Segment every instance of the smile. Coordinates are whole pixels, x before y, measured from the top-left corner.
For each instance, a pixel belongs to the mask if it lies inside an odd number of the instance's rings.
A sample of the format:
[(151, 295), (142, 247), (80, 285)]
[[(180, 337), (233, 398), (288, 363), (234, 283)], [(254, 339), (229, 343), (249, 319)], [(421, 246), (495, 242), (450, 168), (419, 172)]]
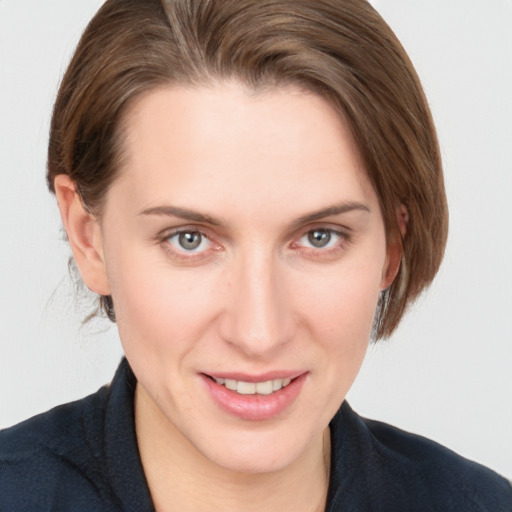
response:
[(263, 395), (269, 395), (289, 385), (291, 381), (291, 378), (279, 379), (274, 379), (261, 382), (247, 382), (239, 380), (218, 378), (214, 378), (216, 383), (224, 386), (228, 389), (243, 395), (252, 395), (256, 394)]
[(209, 375), (204, 373), (200, 374), (201, 379), (209, 396), (220, 409), (243, 420), (256, 421), (269, 420), (278, 416), (284, 411), (290, 408), (297, 398), (309, 374), (308, 370), (300, 372), (278, 372), (283, 376), (279, 378), (275, 371), (270, 374), (250, 377), (240, 374), (216, 376)]

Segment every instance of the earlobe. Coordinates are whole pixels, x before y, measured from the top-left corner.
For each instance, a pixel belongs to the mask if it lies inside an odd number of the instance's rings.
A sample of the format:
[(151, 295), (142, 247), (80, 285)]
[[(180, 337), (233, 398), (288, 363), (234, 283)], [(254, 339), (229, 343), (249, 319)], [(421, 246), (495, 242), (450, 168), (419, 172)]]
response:
[(384, 290), (391, 286), (399, 271), (402, 259), (402, 254), (403, 250), (402, 245), (402, 241), (405, 237), (409, 220), (409, 216), (407, 208), (402, 203), (396, 210), (397, 223), (400, 234), (400, 239), (396, 234), (394, 238), (388, 242), (386, 262), (384, 266), (381, 284), (381, 289)]
[(54, 182), (55, 192), (63, 224), (67, 234), (74, 258), (79, 269), (84, 282), (90, 290), (101, 295), (110, 295), (110, 290), (103, 253), (101, 231), (98, 219), (86, 210), (79, 195), (76, 191), (75, 184), (68, 175), (61, 174), (56, 176)]
[(397, 275), (400, 268), (402, 252), (400, 243), (398, 241), (388, 244), (386, 261), (384, 266), (382, 278), (381, 283), (381, 290), (387, 289), (393, 282)]

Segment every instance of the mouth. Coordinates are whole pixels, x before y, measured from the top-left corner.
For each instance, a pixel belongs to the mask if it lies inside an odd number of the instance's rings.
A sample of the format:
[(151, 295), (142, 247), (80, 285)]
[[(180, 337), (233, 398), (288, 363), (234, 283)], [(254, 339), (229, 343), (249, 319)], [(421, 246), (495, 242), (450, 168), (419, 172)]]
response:
[(211, 399), (225, 412), (244, 420), (256, 421), (269, 420), (276, 417), (291, 407), (300, 393), (309, 372), (302, 372), (279, 377), (275, 374), (257, 377), (249, 377), (241, 375), (231, 375), (213, 376), (206, 374), (201, 374), (202, 380)]
[(241, 380), (218, 378), (208, 376), (218, 384), (224, 386), (228, 389), (242, 395), (270, 395), (289, 385), (294, 380), (290, 378), (274, 379), (258, 382), (248, 382)]

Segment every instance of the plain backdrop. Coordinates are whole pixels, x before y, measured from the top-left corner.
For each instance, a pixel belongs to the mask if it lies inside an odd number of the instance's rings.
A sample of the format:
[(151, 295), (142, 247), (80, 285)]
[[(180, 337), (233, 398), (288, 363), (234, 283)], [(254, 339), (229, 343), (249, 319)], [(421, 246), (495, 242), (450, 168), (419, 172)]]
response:
[[(451, 219), (449, 240), (445, 261), (436, 282), (408, 314), (394, 338), (372, 347), (349, 397), (352, 407), (362, 414), (435, 439), (467, 457), (482, 463), (512, 478), (512, 4), (511, 0), (377, 0), (373, 3), (400, 38), (419, 72), (432, 108), (442, 147)], [(82, 29), (100, 4), (101, 0), (0, 0), (0, 427), (5, 427), (56, 405), (85, 396), (111, 380), (122, 353), (115, 329), (106, 320), (81, 325), (91, 307), (78, 300), (67, 270), (69, 250), (63, 239), (56, 205), (45, 185), (45, 158), (50, 111), (60, 79)]]

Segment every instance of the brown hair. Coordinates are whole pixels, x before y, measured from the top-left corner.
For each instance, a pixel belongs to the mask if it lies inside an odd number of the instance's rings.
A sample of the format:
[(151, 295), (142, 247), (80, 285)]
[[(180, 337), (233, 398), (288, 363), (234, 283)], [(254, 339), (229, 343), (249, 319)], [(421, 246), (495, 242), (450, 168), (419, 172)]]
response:
[[(396, 211), (401, 204), (406, 206), (409, 218), (406, 236), (402, 240), (402, 263), (397, 277), (381, 298), (374, 328), (376, 338), (389, 336), (400, 320), (407, 306), (434, 278), (442, 259), (446, 241), (448, 217), (439, 148), (433, 122), (420, 82), (402, 46), (378, 13), (364, 0), (107, 0), (86, 28), (62, 82), (54, 108), (50, 135), (47, 181), (52, 192), (55, 175), (66, 173), (73, 179), (86, 208), (100, 217), (106, 192), (113, 182), (120, 165), (121, 116), (135, 97), (160, 85), (171, 83), (198, 85), (233, 78), (253, 88), (295, 84), (321, 96), (340, 112), (350, 127), (370, 178), (379, 198), (388, 240), (400, 240)], [(114, 320), (112, 298), (102, 297), (102, 308)]]

